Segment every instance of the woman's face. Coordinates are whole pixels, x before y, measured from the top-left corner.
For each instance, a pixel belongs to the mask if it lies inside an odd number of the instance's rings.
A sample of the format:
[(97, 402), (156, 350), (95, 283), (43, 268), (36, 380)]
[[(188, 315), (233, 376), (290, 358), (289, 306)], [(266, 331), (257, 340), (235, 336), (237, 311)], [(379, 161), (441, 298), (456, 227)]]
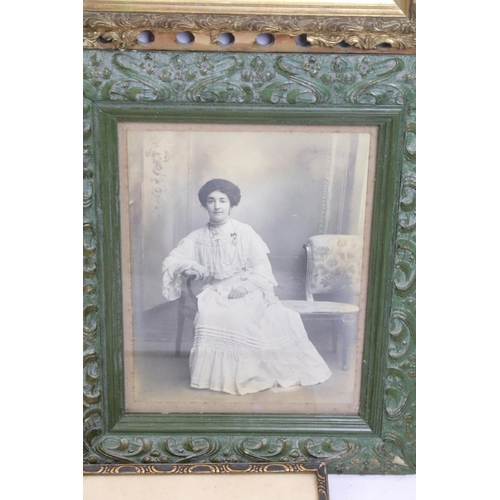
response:
[(206, 208), (208, 212), (209, 216), (211, 222), (218, 223), (226, 222), (228, 219), (231, 206), (229, 199), (227, 195), (219, 191), (215, 191), (210, 193), (207, 199)]

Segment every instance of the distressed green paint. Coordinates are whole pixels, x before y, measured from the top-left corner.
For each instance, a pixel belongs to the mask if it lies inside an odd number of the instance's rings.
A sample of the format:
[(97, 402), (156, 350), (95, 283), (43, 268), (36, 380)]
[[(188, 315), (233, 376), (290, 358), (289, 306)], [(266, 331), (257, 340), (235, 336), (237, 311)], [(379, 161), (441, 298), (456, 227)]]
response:
[[(280, 461), (327, 461), (330, 473), (371, 474), (409, 474), (415, 470), (415, 57), (389, 55), (269, 54), (84, 51), (84, 463), (233, 462)], [(358, 416), (333, 415), (125, 414), (124, 403), (117, 133), (116, 125), (118, 121), (254, 123), (369, 125), (379, 125), (378, 157), (362, 381), (361, 410)]]

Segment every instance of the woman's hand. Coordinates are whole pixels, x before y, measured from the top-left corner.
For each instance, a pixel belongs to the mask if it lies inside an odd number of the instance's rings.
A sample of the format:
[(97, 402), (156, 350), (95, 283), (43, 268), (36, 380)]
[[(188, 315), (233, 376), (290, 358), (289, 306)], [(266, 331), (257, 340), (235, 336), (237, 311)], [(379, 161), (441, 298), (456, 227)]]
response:
[(196, 264), (191, 267), (192, 268), (185, 270), (182, 274), (186, 277), (194, 276), (195, 281), (199, 280), (201, 281), (203, 280), (209, 276), (209, 269), (204, 266), (200, 264)]
[(236, 299), (244, 297), (248, 292), (245, 289), (241, 287), (237, 287), (230, 292), (228, 296), (229, 299)]

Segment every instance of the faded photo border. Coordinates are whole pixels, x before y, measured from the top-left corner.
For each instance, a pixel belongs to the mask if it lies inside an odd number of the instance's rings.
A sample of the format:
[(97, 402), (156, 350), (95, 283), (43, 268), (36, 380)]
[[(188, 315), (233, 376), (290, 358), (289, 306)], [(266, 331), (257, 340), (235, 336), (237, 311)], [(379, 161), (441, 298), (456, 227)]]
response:
[[(121, 212), (126, 410), (140, 412), (295, 413), (356, 414), (359, 410), (371, 225), (372, 217), (377, 136), (377, 127), (363, 127), (219, 124), (121, 123), (119, 127)], [(206, 223), (206, 216), (197, 199), (197, 190), (202, 183), (214, 177), (234, 180), (242, 188), (243, 200), (234, 211), (238, 220), (249, 224), (261, 234), (270, 248), (274, 273), (278, 280), (277, 296), (281, 299), (304, 300), (306, 267), (304, 244), (308, 237), (320, 234), (344, 234), (360, 240), (360, 256), (352, 255), (346, 267), (360, 266), (354, 272), (359, 278), (359, 285), (349, 283), (347, 288), (360, 287), (354, 298), (350, 290), (333, 295), (338, 300), (353, 300), (360, 311), (354, 326), (330, 318), (306, 321), (306, 327), (333, 373), (330, 380), (317, 386), (267, 390), (262, 393), (236, 396), (189, 388), (188, 355), (192, 332), (185, 332), (187, 351), (180, 360), (174, 356), (172, 347), (178, 323), (178, 306), (172, 303), (166, 312), (165, 301), (161, 295), (161, 261), (189, 232)], [(341, 329), (350, 329), (345, 333), (348, 346), (340, 345), (332, 354), (332, 341)], [(349, 350), (349, 370), (342, 369), (340, 361), (342, 349)]]

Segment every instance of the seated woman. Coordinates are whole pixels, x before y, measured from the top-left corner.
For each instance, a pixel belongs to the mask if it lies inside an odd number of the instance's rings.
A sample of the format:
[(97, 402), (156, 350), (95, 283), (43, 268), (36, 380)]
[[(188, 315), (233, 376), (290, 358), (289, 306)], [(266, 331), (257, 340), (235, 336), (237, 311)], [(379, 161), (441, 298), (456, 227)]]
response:
[(195, 319), (195, 337), (189, 360), (192, 387), (242, 395), (264, 390), (276, 386), (311, 385), (325, 382), (331, 375), (331, 371), (308, 338), (299, 314), (283, 306), (273, 292), (276, 283), (267, 254), (270, 249), (251, 227), (230, 217), (231, 208), (239, 204), (241, 197), (239, 188), (228, 180), (214, 179), (205, 184), (198, 193), (199, 200), (208, 212), (209, 223), (185, 237), (163, 262), (163, 295), (169, 301), (179, 298), (181, 293), (181, 276), (192, 276), (207, 283), (198, 297), (198, 313)]

